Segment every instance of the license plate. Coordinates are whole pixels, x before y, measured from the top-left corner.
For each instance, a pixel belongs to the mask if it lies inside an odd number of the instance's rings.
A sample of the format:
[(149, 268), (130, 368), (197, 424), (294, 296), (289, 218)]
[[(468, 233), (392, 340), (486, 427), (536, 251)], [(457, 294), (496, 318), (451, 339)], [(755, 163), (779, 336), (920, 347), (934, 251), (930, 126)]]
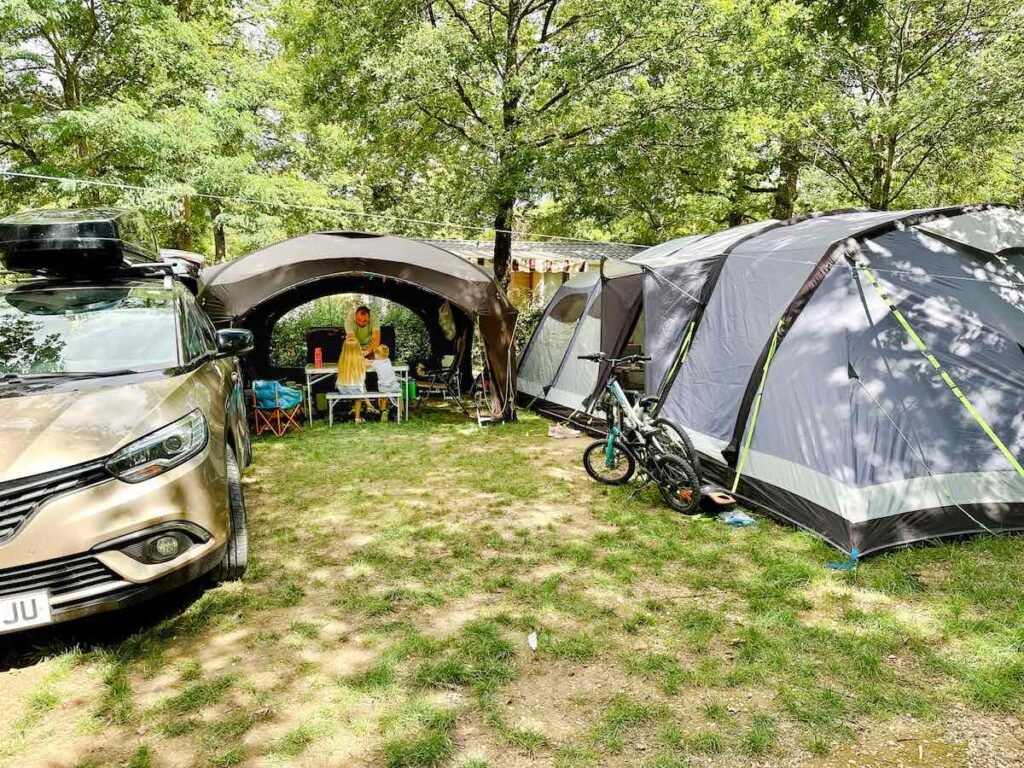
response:
[(43, 590), (15, 595), (7, 597), (0, 597), (0, 634), (52, 623), (52, 618), (48, 591)]

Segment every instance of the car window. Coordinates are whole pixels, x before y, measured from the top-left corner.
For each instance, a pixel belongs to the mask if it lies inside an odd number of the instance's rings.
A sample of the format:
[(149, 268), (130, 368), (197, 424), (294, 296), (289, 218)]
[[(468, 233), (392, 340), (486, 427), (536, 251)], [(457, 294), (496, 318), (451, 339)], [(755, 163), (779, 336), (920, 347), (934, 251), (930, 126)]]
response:
[(215, 327), (207, 314), (199, 307), (197, 302), (193, 302), (196, 308), (200, 326), (201, 332), (206, 340), (207, 348), (214, 352), (218, 351), (217, 335)]
[(52, 287), (25, 284), (0, 295), (0, 374), (98, 373), (125, 370), (153, 370), (179, 365), (173, 293), (160, 286), (100, 286)]
[(209, 320), (198, 306), (191, 294), (184, 293), (179, 297), (183, 326), (183, 339), (186, 357), (188, 364), (216, 352), (216, 337)]

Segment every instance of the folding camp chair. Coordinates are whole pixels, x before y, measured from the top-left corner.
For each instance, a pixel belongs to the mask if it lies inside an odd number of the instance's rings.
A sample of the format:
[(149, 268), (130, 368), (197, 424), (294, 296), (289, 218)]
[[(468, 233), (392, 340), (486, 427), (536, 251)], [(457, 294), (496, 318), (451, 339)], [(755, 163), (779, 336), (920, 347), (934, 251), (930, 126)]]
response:
[(417, 411), (421, 412), (426, 402), (435, 397), (439, 397), (445, 401), (451, 400), (468, 416), (468, 412), (462, 401), (460, 359), (455, 355), (447, 355), (442, 358), (442, 368), (425, 371), (416, 380), (417, 398)]
[(470, 396), (474, 405), (478, 426), (483, 426), (495, 422), (494, 414), (491, 409), (490, 392), (490, 380), (486, 369), (475, 379), (470, 390)]
[[(302, 400), (300, 395), (298, 403), (293, 406), (281, 407), (281, 385), (277, 382), (253, 382), (252, 399), (254, 426), (257, 436), (269, 431), (281, 438), (289, 428), (302, 432), (302, 427), (297, 419), (302, 408)], [(277, 384), (273, 391), (274, 407), (261, 406), (256, 391), (257, 386), (265, 384)]]

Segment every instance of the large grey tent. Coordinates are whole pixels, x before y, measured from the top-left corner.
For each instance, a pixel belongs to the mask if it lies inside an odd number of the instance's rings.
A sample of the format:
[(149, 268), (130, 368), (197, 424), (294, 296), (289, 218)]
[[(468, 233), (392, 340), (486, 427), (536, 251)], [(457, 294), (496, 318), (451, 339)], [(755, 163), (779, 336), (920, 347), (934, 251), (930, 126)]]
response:
[(746, 225), (684, 243), (643, 252), (646, 353), (656, 358), (648, 370), (648, 392), (661, 394), (661, 412), (688, 429), (712, 474), (749, 504), (815, 532), (846, 552), (866, 553), (914, 541), (985, 531), (1024, 530), (1024, 237), (1024, 213), (1008, 207), (980, 206), (901, 212), (848, 211)]
[[(257, 338), (252, 362), (259, 373), (272, 368), (269, 355), (270, 332), (277, 320), (291, 309), (321, 296), (347, 292), (371, 294), (400, 303), (421, 315), (434, 343), (446, 342), (437, 327), (439, 306), (448, 301), (465, 343), (461, 347), (468, 350), (474, 323), (479, 327), (484, 354), (491, 377), (492, 411), (506, 419), (514, 417), (515, 357), (513, 343), (517, 312), (490, 274), (458, 256), (435, 245), (396, 237), (350, 232), (324, 232), (295, 237), (201, 272), (199, 300), (216, 324), (249, 328)], [(462, 355), (468, 371), (469, 355)]]

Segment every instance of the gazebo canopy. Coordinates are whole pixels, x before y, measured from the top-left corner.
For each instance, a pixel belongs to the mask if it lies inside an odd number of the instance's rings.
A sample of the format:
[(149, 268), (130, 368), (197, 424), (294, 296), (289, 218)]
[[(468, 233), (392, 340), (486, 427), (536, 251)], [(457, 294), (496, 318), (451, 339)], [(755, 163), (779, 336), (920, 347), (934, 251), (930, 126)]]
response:
[(304, 235), (278, 243), (234, 260), (206, 269), (201, 274), (199, 300), (217, 325), (247, 327), (255, 333), (257, 344), (256, 365), (269, 365), (269, 335), (277, 319), (291, 309), (325, 295), (347, 292), (367, 293), (396, 301), (417, 311), (417, 303), (433, 308), (446, 301), (479, 327), (486, 360), (491, 375), (493, 412), (507, 419), (514, 416), (515, 355), (512, 347), (517, 312), (493, 278), (479, 267), (442, 248), (427, 243), (390, 236), (351, 232), (333, 231)]

